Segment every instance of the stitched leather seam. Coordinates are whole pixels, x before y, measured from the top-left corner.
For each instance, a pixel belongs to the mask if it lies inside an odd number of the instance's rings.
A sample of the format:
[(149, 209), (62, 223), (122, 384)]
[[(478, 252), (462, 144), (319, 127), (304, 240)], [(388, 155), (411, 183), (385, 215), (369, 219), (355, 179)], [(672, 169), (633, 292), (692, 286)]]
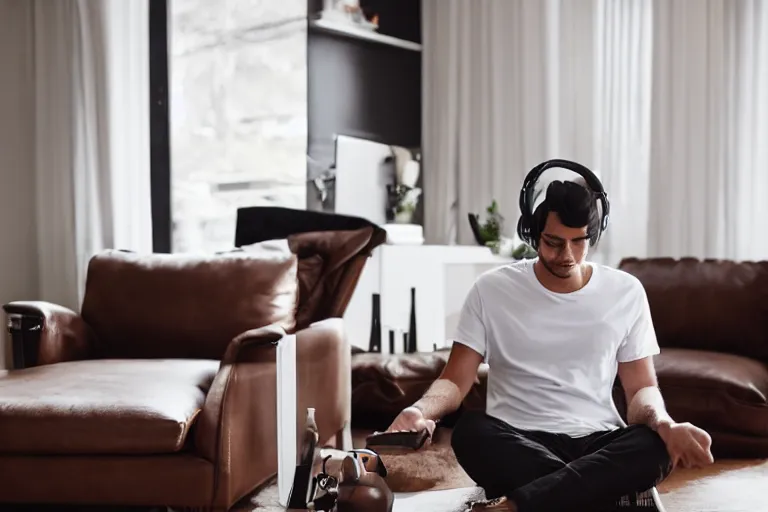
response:
[(220, 454), (221, 442), (221, 429), (224, 428), (224, 415), (223, 413), (229, 388), (235, 372), (235, 363), (231, 363), (229, 374), (225, 383), (218, 414), (215, 436), (215, 447), (214, 476), (213, 481), (212, 504), (216, 503), (218, 496), (219, 486), (221, 478)]

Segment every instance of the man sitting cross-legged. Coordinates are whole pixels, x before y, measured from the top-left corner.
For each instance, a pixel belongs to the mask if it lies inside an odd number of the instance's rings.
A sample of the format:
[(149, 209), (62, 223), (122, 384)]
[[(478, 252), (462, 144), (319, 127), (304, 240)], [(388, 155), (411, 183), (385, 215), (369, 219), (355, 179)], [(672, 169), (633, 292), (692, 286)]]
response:
[[(585, 261), (589, 246), (600, 226), (597, 204), (588, 189), (576, 183), (555, 181), (547, 188), (546, 197), (534, 214), (538, 234), (537, 258), (513, 263), (485, 273), (476, 281), (465, 301), (448, 363), (442, 373), (420, 400), (400, 413), (388, 430), (434, 430), (436, 421), (458, 408), (473, 384), (479, 364), (484, 360), (489, 364), (486, 411), (462, 414), (454, 429), (452, 443), (458, 462), (489, 498), (500, 498), (502, 509), (522, 512), (628, 510), (659, 510), (654, 486), (664, 479), (675, 466), (696, 467), (712, 463), (710, 435), (689, 423), (676, 423), (666, 412), (655, 374), (652, 357), (659, 352), (646, 294), (639, 280), (625, 272)], [(628, 407), (628, 425), (623, 422), (613, 401), (612, 389), (617, 373), (625, 391)]]

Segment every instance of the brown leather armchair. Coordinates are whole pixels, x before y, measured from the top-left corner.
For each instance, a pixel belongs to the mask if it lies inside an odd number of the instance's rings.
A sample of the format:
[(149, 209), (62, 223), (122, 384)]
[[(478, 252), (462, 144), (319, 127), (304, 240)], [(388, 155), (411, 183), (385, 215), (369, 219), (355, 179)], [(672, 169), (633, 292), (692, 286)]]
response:
[(276, 349), (285, 333), (296, 333), (299, 423), (307, 407), (314, 407), (322, 444), (339, 446), (350, 421), (350, 349), (340, 320), (365, 259), (378, 241), (372, 228), (332, 233), (308, 233), (287, 238), (289, 251), (250, 250), (210, 256), (139, 254), (109, 250), (91, 259), (81, 314), (44, 302), (14, 302), (4, 306), (14, 334), (13, 353), (17, 368), (0, 374), (0, 503), (38, 503), (154, 505), (224, 511), (277, 473), (276, 390)]

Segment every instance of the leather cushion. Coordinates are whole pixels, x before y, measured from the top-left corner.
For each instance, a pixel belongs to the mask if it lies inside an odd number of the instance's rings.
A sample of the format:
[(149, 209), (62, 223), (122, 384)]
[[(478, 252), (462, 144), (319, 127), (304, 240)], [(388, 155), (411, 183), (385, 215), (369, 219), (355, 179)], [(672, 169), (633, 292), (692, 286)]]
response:
[(298, 263), (299, 279), (299, 307), (296, 314), (296, 322), (298, 328), (303, 328), (312, 323), (313, 314), (316, 306), (313, 302), (313, 295), (317, 285), (321, 280), (325, 262), (322, 256), (318, 254), (314, 254), (306, 257), (300, 258)]
[(171, 254), (140, 254), (118, 251), (107, 251), (94, 257), (89, 265), (82, 317), (92, 328), (98, 340), (99, 358), (165, 358), (220, 359), (233, 338), (247, 330), (275, 324), (290, 332), (295, 326), (295, 313), (298, 297), (297, 263), (295, 255), (288, 250), (265, 250), (213, 255)]
[[(356, 353), (352, 359), (352, 399), (353, 419), (356, 425), (367, 426), (373, 423), (380, 429), (389, 426), (383, 424), (391, 421), (404, 408), (413, 404), (439, 376), (446, 364), (450, 353), (449, 350), (439, 350), (431, 353), (398, 354), (394, 355), (371, 353)], [(464, 401), (464, 407), (471, 409), (481, 409), (485, 407), (487, 368), (487, 364), (481, 364), (475, 383)]]
[(366, 425), (377, 422), (379, 428), (387, 428), (380, 423), (390, 422), (403, 408), (413, 404), (427, 389), (432, 382), (439, 376), (447, 361), (448, 352), (404, 354), (391, 355), (375, 353), (358, 353), (352, 357), (352, 404), (353, 420), (356, 425)]
[(350, 268), (350, 263), (364, 253), (371, 243), (374, 233), (373, 226), (354, 230), (316, 231), (292, 234), (287, 237), (291, 250), (299, 256), (301, 291), (300, 304), (297, 313), (297, 329), (305, 328), (312, 322), (331, 317), (342, 317), (353, 292), (358, 279), (352, 279), (347, 286), (340, 286), (348, 275), (358, 275), (362, 270), (362, 264), (358, 264), (356, 268)]
[(646, 290), (656, 333), (662, 347), (672, 347), (715, 351), (736, 354), (768, 362), (768, 261), (756, 262), (738, 262), (734, 261), (660, 258), (625, 258), (618, 267), (637, 277)]
[(367, 260), (366, 248), (370, 247), (375, 234), (372, 226), (355, 230), (333, 230), (313, 231), (290, 234), (286, 239), (269, 240), (241, 246), (240, 250), (252, 253), (262, 251), (265, 246), (271, 249), (278, 247), (286, 253), (294, 253), (298, 259), (298, 274), (299, 292), (295, 318), (295, 325), (297, 330), (306, 328), (314, 322), (333, 317), (342, 317), (353, 292), (364, 263), (359, 260), (362, 253)]
[(188, 433), (204, 402), (206, 394), (219, 368), (219, 360), (93, 360), (60, 363), (0, 373), (0, 453), (48, 454), (144, 454), (177, 452), (182, 450)]
[(660, 386), (668, 411), (676, 421), (687, 421), (707, 429), (759, 436), (768, 436), (768, 366), (762, 362), (736, 355), (698, 350), (666, 348), (654, 358)]

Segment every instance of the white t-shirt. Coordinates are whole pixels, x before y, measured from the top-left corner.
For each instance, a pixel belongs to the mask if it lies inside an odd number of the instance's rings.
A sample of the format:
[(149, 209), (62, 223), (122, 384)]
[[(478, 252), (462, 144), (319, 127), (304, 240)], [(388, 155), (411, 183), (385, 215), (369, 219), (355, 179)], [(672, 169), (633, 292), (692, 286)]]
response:
[(482, 354), (489, 367), (487, 389), (486, 412), (517, 428), (580, 436), (599, 431), (611, 430), (624, 425), (611, 396), (619, 362), (627, 362), (660, 353), (644, 288), (634, 276), (620, 270), (591, 263), (593, 273), (587, 285), (574, 293), (556, 293), (548, 290), (537, 279), (533, 267), (536, 260), (522, 260), (485, 273), (478, 278), (465, 300), (454, 340)]

